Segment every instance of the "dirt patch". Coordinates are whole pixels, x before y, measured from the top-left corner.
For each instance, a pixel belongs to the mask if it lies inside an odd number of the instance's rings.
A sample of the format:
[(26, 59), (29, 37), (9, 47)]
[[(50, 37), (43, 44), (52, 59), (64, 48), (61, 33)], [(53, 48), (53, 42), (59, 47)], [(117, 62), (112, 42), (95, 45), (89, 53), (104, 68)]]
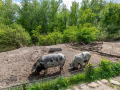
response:
[[(49, 54), (47, 49), (55, 47), (56, 48), (62, 48), (62, 51), (57, 51), (53, 53), (55, 53), (59, 52), (64, 54), (66, 57), (66, 61), (64, 66), (63, 69), (62, 73), (70, 72), (69, 64), (71, 63), (74, 56), (79, 53), (83, 52), (84, 50), (81, 51), (81, 50), (82, 49), (76, 47), (83, 47), (83, 46), (72, 46), (68, 44), (57, 44), (59, 45), (47, 46), (41, 46), (25, 47), (10, 51), (6, 52), (4, 52), (0, 53), (0, 86), (7, 87), (16, 84), (21, 83), (25, 81), (31, 81), (40, 79), (45, 77), (44, 75), (44, 71), (40, 72), (40, 74), (36, 74), (31, 72), (31, 71), (33, 64), (37, 61), (38, 57), (39, 59), (42, 55)], [(102, 52), (111, 53), (115, 53), (116, 55), (120, 55), (120, 49), (119, 51), (120, 43), (120, 42), (103, 42), (103, 44), (99, 44), (93, 45), (91, 46), (98, 47), (102, 47), (102, 48), (98, 50), (101, 50)], [(95, 52), (88, 50), (92, 55), (90, 62), (95, 65), (99, 65), (98, 64), (101, 60), (104, 57), (109, 60), (112, 61), (117, 62), (120, 58), (107, 56), (103, 56), (97, 52)], [(48, 76), (60, 75), (61, 74), (60, 71), (59, 66), (57, 67), (49, 68), (48, 72)], [(77, 48), (75, 50), (75, 47)], [(111, 47), (113, 48), (110, 48)]]

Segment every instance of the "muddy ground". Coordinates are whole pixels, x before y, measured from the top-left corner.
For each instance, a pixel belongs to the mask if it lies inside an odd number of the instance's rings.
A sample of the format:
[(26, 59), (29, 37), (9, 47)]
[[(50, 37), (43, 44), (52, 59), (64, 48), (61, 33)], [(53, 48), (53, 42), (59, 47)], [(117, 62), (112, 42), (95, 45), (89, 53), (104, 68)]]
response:
[[(33, 72), (31, 72), (31, 71), (33, 64), (37, 61), (38, 57), (39, 59), (42, 55), (49, 54), (48, 52), (49, 48), (53, 47), (58, 48), (56, 47), (62, 48), (62, 51), (57, 51), (52, 53), (56, 53), (58, 52), (62, 53), (66, 56), (66, 60), (65, 64), (63, 68), (62, 74), (71, 71), (69, 67), (69, 65), (72, 61), (72, 60), (75, 55), (84, 51), (89, 51), (92, 55), (90, 62), (95, 65), (98, 65), (102, 58), (104, 57), (109, 60), (115, 62), (117, 62), (120, 58), (103, 55), (102, 55), (99, 53), (94, 51), (94, 50), (101, 51), (105, 53), (113, 54), (119, 56), (120, 56), (120, 42), (104, 42), (102, 43), (94, 43), (90, 45), (85, 46), (77, 44), (61, 44), (49, 46), (38, 46), (28, 47), (24, 47), (14, 50), (0, 53), (0, 86), (3, 87), (9, 87), (9, 86), (25, 82), (26, 81), (31, 81), (40, 79), (45, 77), (44, 75), (44, 71), (40, 72), (40, 74), (36, 74)], [(48, 72), (48, 76), (60, 75), (59, 67), (52, 67), (54, 68), (49, 68)]]

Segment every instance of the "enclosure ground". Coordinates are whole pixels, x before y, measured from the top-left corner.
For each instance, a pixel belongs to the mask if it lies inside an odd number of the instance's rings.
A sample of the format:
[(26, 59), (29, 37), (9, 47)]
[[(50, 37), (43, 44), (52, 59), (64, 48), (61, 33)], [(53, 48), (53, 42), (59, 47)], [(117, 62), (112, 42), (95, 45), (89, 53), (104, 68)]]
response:
[[(45, 77), (44, 75), (44, 71), (40, 72), (40, 74), (36, 74), (33, 72), (31, 72), (32, 67), (33, 65), (37, 60), (39, 58), (43, 55), (47, 54), (51, 54), (49, 53), (48, 52), (49, 48), (53, 47), (58, 48), (62, 48), (62, 51), (57, 51), (52, 53), (58, 53), (58, 52), (62, 53), (66, 56), (66, 60), (65, 64), (61, 73), (60, 72), (59, 66), (57, 67), (49, 68), (48, 73), (49, 78), (51, 76), (59, 75), (64, 73), (69, 72), (71, 71), (69, 67), (69, 65), (72, 61), (74, 56), (79, 53), (84, 52), (82, 51), (88, 50), (92, 55), (90, 62), (95, 65), (98, 65), (102, 58), (104, 57), (109, 60), (115, 62), (117, 62), (120, 58), (103, 55), (97, 52), (95, 52), (91, 49), (85, 49), (84, 50), (85, 46), (80, 45), (62, 44), (57, 44), (59, 45), (45, 46), (38, 46), (28, 47), (24, 47), (14, 50), (0, 53), (0, 86), (4, 87), (8, 87), (12, 85), (14, 85), (25, 82), (26, 81), (31, 81), (40, 79)], [(87, 47), (89, 46), (93, 48), (95, 51), (95, 49), (106, 53), (114, 54), (120, 56), (120, 42), (102, 42), (104, 43), (100, 43), (94, 44), (96, 43), (86, 46)]]

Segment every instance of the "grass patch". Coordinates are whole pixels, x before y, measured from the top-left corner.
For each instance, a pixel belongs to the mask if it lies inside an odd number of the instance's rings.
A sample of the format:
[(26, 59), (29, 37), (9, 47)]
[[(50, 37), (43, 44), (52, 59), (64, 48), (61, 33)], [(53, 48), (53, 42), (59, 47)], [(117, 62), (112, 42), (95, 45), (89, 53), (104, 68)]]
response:
[(112, 84), (110, 84), (110, 87), (114, 88), (114, 85)]
[(1, 44), (0, 45), (0, 52), (10, 51), (11, 50), (15, 50), (16, 48), (17, 47), (7, 45)]

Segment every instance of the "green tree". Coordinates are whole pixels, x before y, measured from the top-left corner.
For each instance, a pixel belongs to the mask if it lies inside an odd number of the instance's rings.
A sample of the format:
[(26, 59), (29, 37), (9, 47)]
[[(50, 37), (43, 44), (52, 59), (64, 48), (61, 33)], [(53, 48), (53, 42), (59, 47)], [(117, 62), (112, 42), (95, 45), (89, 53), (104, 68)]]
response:
[(69, 18), (69, 24), (70, 26), (75, 25), (76, 27), (78, 20), (78, 15), (79, 3), (78, 3), (75, 1), (72, 2), (71, 10)]
[(49, 9), (49, 13), (48, 18), (49, 16), (49, 23), (48, 21), (49, 25), (50, 32), (53, 32), (55, 28), (57, 25), (57, 15), (58, 11), (57, 13), (59, 5), (61, 4), (62, 0), (57, 0), (59, 1), (53, 0), (51, 0), (50, 3)]
[(46, 33), (50, 31), (49, 28), (49, 22), (48, 24), (49, 20), (49, 16), (48, 18), (49, 14), (50, 1), (48, 0), (40, 0), (40, 5), (38, 13), (39, 14), (37, 18), (36, 17), (37, 22), (41, 27), (41, 33)]
[(106, 29), (109, 34), (110, 36), (110, 34), (113, 35), (119, 32), (120, 30), (120, 25), (119, 27), (120, 23), (120, 5), (118, 4), (117, 4), (110, 2), (107, 6), (106, 4), (105, 10), (104, 8), (102, 15), (103, 13), (103, 17), (101, 21), (102, 23), (102, 25), (105, 29), (106, 27)]
[(89, 0), (82, 0), (81, 4), (81, 8), (79, 8), (83, 10), (83, 11), (89, 8)]
[[(98, 24), (98, 22), (102, 19), (99, 17), (101, 17), (100, 13), (102, 12), (102, 9), (104, 9), (107, 3), (105, 0), (91, 0), (89, 6), (89, 7), (92, 11), (92, 12), (96, 14), (96, 16), (95, 23)], [(95, 26), (96, 26), (96, 25), (95, 24)]]
[(3, 0), (5, 1), (0, 1), (0, 18), (1, 22), (7, 25), (9, 25), (13, 23), (16, 19), (17, 18), (16, 15), (18, 11), (19, 7), (18, 5), (12, 2), (12, 0)]
[(92, 12), (97, 14), (98, 13), (103, 9), (106, 5), (107, 4), (105, 0), (91, 0), (89, 6), (92, 10)]
[(59, 14), (58, 12), (57, 16), (58, 20), (57, 18), (58, 27), (57, 25), (56, 29), (62, 32), (66, 29), (68, 18), (68, 10), (65, 4), (61, 5), (61, 7), (59, 11), (58, 9)]
[(31, 0), (22, 0), (22, 7), (19, 11), (19, 16), (18, 23), (20, 23), (30, 34), (31, 36), (31, 31), (35, 29), (36, 27), (37, 25), (38, 27), (39, 22), (36, 21), (41, 20), (37, 17), (39, 16), (38, 11), (39, 6), (40, 6), (37, 0), (32, 0), (32, 3)]
[(83, 24), (82, 25), (86, 23), (90, 23), (94, 24), (94, 22), (96, 18), (96, 14), (91, 12), (93, 11), (91, 9), (88, 9), (84, 10), (83, 12), (83, 9), (79, 15), (79, 24)]

